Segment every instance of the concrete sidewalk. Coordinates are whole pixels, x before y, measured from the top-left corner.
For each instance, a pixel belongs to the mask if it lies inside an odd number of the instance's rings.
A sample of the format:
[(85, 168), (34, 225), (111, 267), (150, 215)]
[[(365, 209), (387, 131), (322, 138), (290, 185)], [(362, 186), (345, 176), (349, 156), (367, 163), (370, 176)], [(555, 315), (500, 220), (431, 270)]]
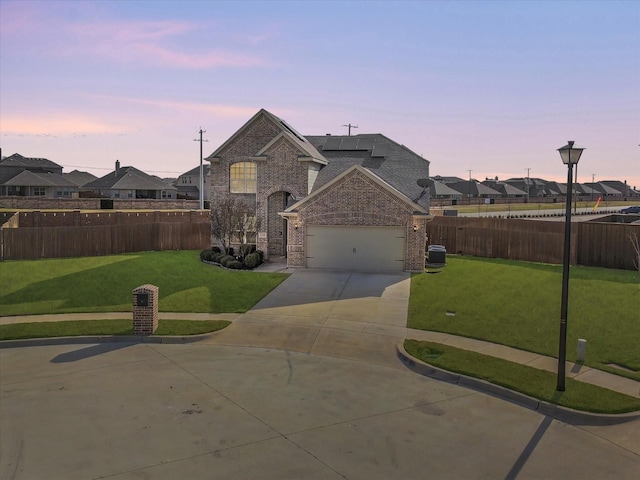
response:
[[(234, 324), (226, 329), (212, 334), (201, 335), (198, 343), (271, 348), (332, 356), (340, 358), (349, 358), (388, 366), (401, 365), (395, 360), (394, 346), (406, 338), (437, 343), (471, 351), (552, 372), (557, 372), (557, 359), (489, 342), (445, 333), (386, 326), (368, 322), (349, 320), (335, 320), (324, 325), (323, 335), (327, 337), (323, 342), (317, 343), (320, 325), (313, 326), (314, 320), (290, 315), (277, 316), (252, 312), (244, 314), (214, 314), (161, 312), (160, 319), (193, 320), (226, 320)], [(567, 376), (581, 382), (588, 383), (635, 397), (640, 399), (640, 382), (635, 380), (605, 372), (580, 364), (567, 362), (566, 367)], [(111, 312), (107, 313), (88, 313), (0, 317), (0, 325), (23, 323), (86, 320), (121, 319), (131, 318), (131, 312)]]

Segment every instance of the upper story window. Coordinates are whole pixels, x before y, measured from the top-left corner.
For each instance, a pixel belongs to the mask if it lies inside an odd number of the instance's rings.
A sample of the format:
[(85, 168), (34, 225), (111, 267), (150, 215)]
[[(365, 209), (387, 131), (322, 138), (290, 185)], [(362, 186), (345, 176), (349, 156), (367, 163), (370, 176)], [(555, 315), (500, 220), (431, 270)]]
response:
[(247, 162), (238, 162), (240, 163), (235, 163), (230, 166), (230, 193), (256, 193), (256, 167), (255, 163)]

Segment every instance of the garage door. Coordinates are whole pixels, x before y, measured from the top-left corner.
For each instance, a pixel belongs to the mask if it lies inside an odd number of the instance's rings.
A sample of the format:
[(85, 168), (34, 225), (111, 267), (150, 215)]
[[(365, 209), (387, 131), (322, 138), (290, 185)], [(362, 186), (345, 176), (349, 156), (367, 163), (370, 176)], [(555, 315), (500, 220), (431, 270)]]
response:
[(403, 227), (368, 227), (346, 226), (327, 226), (309, 225), (307, 229), (306, 248), (307, 268), (344, 269), (366, 271), (404, 271), (405, 236)]

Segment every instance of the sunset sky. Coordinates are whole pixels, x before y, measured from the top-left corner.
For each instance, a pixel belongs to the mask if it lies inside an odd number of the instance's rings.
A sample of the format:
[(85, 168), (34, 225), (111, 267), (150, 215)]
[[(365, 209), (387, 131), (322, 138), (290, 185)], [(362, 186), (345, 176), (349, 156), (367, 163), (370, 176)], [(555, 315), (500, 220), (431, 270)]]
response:
[(556, 150), (571, 140), (587, 148), (578, 167), (578, 181), (620, 179), (640, 189), (640, 1), (416, 1), (412, 2), (126, 1), (0, 1), (0, 145), (4, 157), (16, 152), (29, 157), (45, 157), (63, 166), (66, 173), (76, 169), (102, 176), (114, 169), (115, 160), (162, 177), (175, 177), (199, 165), (198, 130), (205, 129), (204, 157), (210, 154), (261, 108), (271, 111), (305, 135), (347, 134), (346, 123), (359, 126), (353, 133), (382, 133), (431, 161), (431, 175), (489, 178), (534, 177), (566, 182), (566, 171)]

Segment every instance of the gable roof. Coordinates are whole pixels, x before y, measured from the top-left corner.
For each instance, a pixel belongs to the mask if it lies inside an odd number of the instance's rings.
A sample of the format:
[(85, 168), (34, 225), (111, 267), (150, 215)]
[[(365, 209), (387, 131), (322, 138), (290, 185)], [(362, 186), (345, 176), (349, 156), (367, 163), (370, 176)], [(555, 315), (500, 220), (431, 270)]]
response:
[(430, 188), (430, 194), (433, 196), (447, 196), (458, 197), (462, 196), (461, 192), (453, 189), (446, 184), (433, 180), (429, 180)]
[(466, 195), (475, 195), (479, 196), (482, 195), (501, 196), (501, 193), (481, 183), (476, 180), (466, 180), (450, 184), (449, 185), (450, 187), (457, 191)]
[(249, 126), (262, 116), (270, 120), (281, 132), (281, 134), (272, 139), (265, 145), (253, 154), (257, 156), (263, 155), (265, 150), (275, 142), (275, 140), (284, 136), (292, 143), (298, 147), (305, 155), (322, 164), (327, 164), (324, 158), (311, 143), (286, 122), (273, 114), (264, 109), (261, 109), (210, 155), (204, 159), (208, 161), (214, 161), (226, 147), (233, 143)]
[(64, 187), (79, 188), (76, 184), (68, 180), (60, 174), (47, 172), (33, 172), (29, 170), (24, 170), (19, 173), (4, 183), (4, 185), (11, 186), (22, 186), (45, 187)]
[(417, 180), (429, 177), (429, 161), (418, 155), (406, 147), (395, 142), (381, 134), (361, 134), (352, 136), (306, 136), (307, 140), (316, 147), (328, 161), (327, 165), (321, 169), (312, 189), (312, 193), (352, 167), (357, 165), (373, 173), (382, 180), (422, 207), (428, 207), (429, 197), (424, 194), (425, 189), (417, 184)]
[(72, 182), (78, 186), (82, 186), (88, 183), (97, 179), (96, 176), (88, 172), (84, 172), (76, 170), (72, 170), (74, 171), (67, 173), (63, 173), (63, 176), (68, 180)]
[(292, 213), (297, 211), (305, 204), (329, 189), (351, 173), (355, 171), (359, 171), (374, 182), (409, 206), (410, 206), (417, 212), (427, 214), (427, 209), (421, 206), (386, 182), (374, 173), (359, 165), (353, 165), (348, 168), (320, 187), (316, 189), (310, 194), (286, 209), (283, 213)]
[[(198, 166), (186, 172), (181, 174), (180, 177), (185, 176), (191, 176), (198, 175), (199, 177), (200, 171), (200, 166)], [(210, 170), (210, 165), (206, 164), (203, 163), (202, 168), (203, 166), (203, 175), (205, 176), (209, 174)]]
[(124, 166), (106, 175), (83, 186), (84, 189), (135, 190), (176, 190), (176, 188), (166, 183), (157, 177), (151, 176), (131, 166)]
[(0, 160), (0, 166), (15, 167), (21, 167), (27, 169), (61, 169), (63, 167), (45, 158), (39, 158), (25, 157), (17, 153), (11, 155)]

